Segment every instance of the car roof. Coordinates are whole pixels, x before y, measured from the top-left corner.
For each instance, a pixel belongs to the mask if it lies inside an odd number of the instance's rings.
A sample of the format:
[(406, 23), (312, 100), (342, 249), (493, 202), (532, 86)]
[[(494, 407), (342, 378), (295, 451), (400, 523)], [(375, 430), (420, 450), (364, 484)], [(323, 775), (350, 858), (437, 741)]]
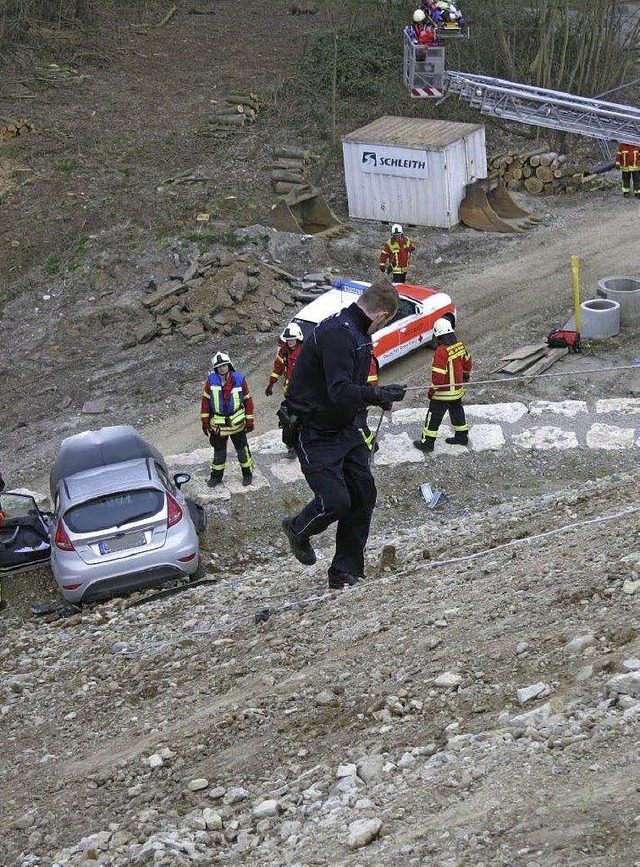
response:
[(87, 431), (67, 438), (61, 443), (56, 460), (50, 474), (50, 485), (52, 497), (60, 480), (87, 470), (112, 465), (139, 458), (153, 458), (166, 470), (164, 459), (158, 450), (146, 441), (142, 437), (135, 429), (127, 425), (103, 427), (96, 431)]
[[(345, 307), (358, 300), (359, 296), (372, 284), (364, 281), (343, 280), (335, 282), (332, 288), (304, 306), (295, 316), (309, 322), (318, 323)], [(450, 297), (438, 289), (415, 284), (404, 283), (406, 284), (395, 284), (400, 296), (420, 302), (439, 294), (443, 295), (443, 303), (450, 303)]]
[(101, 496), (118, 492), (152, 487), (159, 488), (159, 484), (152, 474), (148, 458), (141, 458), (94, 468), (65, 477), (61, 485), (61, 495), (64, 502), (64, 508)]

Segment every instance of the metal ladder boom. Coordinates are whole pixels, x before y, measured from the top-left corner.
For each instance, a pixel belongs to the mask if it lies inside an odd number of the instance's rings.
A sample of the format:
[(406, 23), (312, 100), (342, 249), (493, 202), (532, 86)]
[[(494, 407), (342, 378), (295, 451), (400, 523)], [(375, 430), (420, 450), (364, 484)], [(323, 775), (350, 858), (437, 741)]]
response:
[(521, 84), (485, 76), (446, 70), (444, 76), (446, 89), (462, 98), (483, 114), (606, 140), (615, 140), (640, 146), (640, 109), (634, 107)]

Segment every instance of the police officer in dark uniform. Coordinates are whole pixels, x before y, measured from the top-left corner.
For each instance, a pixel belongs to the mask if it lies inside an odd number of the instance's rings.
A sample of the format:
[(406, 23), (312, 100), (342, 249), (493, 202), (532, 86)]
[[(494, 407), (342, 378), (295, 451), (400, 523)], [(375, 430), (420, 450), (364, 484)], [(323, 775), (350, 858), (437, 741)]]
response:
[(283, 406), (286, 418), (283, 435), (294, 441), (302, 471), (315, 496), (297, 515), (285, 518), (282, 525), (294, 556), (304, 565), (312, 565), (317, 559), (309, 539), (337, 521), (335, 554), (329, 570), (329, 587), (335, 589), (354, 584), (364, 575), (364, 552), (377, 493), (370, 467), (371, 442), (367, 442), (359, 426), (366, 405), (376, 405), (386, 409), (404, 398), (407, 387), (401, 385), (375, 386), (367, 384), (372, 352), (371, 335), (393, 317), (399, 304), (398, 292), (388, 278), (380, 278), (367, 289), (356, 302), (318, 325), (305, 343), (294, 369)]

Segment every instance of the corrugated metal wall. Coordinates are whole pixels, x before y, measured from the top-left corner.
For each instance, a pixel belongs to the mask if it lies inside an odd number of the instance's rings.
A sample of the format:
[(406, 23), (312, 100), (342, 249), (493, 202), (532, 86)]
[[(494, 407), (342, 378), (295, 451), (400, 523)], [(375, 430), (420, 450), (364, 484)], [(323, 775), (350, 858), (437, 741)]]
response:
[[(357, 131), (343, 138), (343, 157), (350, 217), (446, 228), (450, 228), (459, 222), (459, 205), (464, 197), (466, 184), (487, 174), (484, 128), (479, 126), (470, 131), (470, 125), (449, 123), (440, 148), (431, 133), (426, 149), (415, 149), (416, 139), (415, 119), (406, 119), (412, 120), (411, 133), (406, 143), (399, 134), (396, 139), (397, 151), (401, 158), (411, 157), (422, 165), (427, 162), (422, 177), (408, 176), (387, 173), (396, 169), (380, 169), (381, 173), (369, 166), (363, 171), (366, 149), (373, 151), (382, 147), (385, 153), (393, 152), (393, 145), (387, 139), (381, 147), (379, 136), (372, 135), (370, 143)], [(456, 140), (451, 129), (457, 126), (465, 133)], [(370, 125), (361, 132), (365, 132), (375, 125)], [(443, 122), (421, 121), (426, 124)], [(402, 159), (400, 164), (406, 164), (408, 159)]]

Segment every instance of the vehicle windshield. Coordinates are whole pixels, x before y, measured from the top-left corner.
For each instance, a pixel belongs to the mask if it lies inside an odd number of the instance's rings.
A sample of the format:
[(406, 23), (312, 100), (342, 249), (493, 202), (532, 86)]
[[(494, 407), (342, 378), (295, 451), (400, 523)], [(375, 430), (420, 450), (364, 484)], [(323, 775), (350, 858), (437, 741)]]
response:
[(73, 533), (86, 533), (119, 527), (138, 520), (155, 515), (163, 509), (165, 501), (164, 493), (155, 489), (140, 489), (115, 493), (90, 500), (69, 509), (64, 516), (65, 523)]

